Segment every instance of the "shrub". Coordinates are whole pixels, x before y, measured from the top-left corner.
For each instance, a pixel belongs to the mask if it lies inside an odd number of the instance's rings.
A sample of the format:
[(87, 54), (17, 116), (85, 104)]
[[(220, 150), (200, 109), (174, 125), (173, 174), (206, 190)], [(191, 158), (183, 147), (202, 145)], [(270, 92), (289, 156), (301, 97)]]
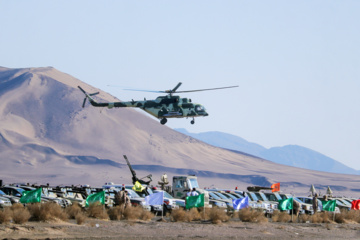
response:
[[(273, 215), (272, 216), (272, 221), (275, 222), (290, 222), (291, 218), (291, 214), (290, 216), (287, 212), (274, 211)], [(295, 216), (293, 216), (293, 219), (297, 217)]]
[(133, 220), (140, 219), (143, 209), (141, 206), (138, 206), (134, 207), (129, 207), (125, 208), (124, 212), (123, 215), (124, 213), (124, 218), (128, 220)]
[(41, 208), (41, 204), (39, 203), (33, 203), (31, 204), (27, 204), (26, 208), (29, 210), (31, 216), (31, 220), (38, 220), (36, 221), (40, 220), (41, 209), (39, 208)]
[(268, 220), (261, 209), (257, 209), (246, 208), (239, 210), (239, 217), (241, 221), (248, 222), (268, 222)]
[(66, 212), (68, 215), (70, 219), (75, 219), (78, 214), (81, 213), (82, 213), (82, 209), (78, 204), (74, 204), (66, 208)]
[(142, 220), (148, 221), (152, 219), (153, 217), (154, 219), (154, 214), (150, 212), (143, 209), (142, 208), (142, 212), (140, 218)]
[(186, 217), (185, 218), (186, 213), (184, 209), (182, 208), (178, 208), (180, 209), (176, 209), (172, 210), (171, 215), (171, 217), (172, 221), (179, 222), (184, 222)]
[(190, 210), (186, 212), (186, 221), (189, 222), (193, 221), (194, 220), (200, 220), (201, 218), (200, 214), (197, 208), (191, 208)]
[(217, 224), (221, 223), (222, 222), (228, 221), (230, 217), (227, 215), (225, 211), (216, 207), (214, 208), (212, 208), (209, 212), (209, 217), (212, 223)]
[(83, 212), (80, 212), (76, 214), (75, 219), (77, 224), (79, 225), (83, 224), (86, 220), (87, 217), (86, 216)]
[(18, 224), (22, 224), (26, 222), (30, 219), (31, 216), (29, 210), (27, 208), (21, 207), (23, 208), (15, 207), (12, 211), (12, 218), (14, 222), (14, 223)]
[(12, 217), (12, 212), (10, 208), (5, 208), (1, 210), (0, 211), (0, 224), (9, 223), (11, 221)]
[(109, 217), (103, 205), (95, 204), (90, 204), (89, 208), (87, 210), (88, 216), (93, 218), (104, 219), (108, 219)]
[(112, 220), (120, 220), (122, 217), (123, 212), (123, 208), (119, 206), (114, 207), (110, 208), (109, 207), (108, 212), (109, 218)]
[(319, 213), (315, 213), (315, 214), (311, 216), (310, 221), (313, 223), (328, 223), (333, 222), (329, 219), (332, 219), (332, 214), (334, 213), (331, 213), (331, 217), (330, 217), (328, 212), (323, 212)]

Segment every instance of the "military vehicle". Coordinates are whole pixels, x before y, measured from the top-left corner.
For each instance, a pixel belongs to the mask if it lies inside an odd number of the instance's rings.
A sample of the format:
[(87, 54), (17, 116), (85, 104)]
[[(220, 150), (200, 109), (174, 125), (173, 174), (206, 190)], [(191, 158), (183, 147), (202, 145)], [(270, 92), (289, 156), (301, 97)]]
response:
[(178, 198), (185, 199), (190, 189), (196, 188), (196, 191), (200, 194), (204, 194), (204, 201), (205, 207), (212, 207), (209, 203), (209, 192), (205, 190), (200, 188), (197, 179), (197, 177), (193, 175), (188, 175), (190, 176), (173, 176), (172, 187), (172, 188), (171, 192), (169, 192), (173, 197)]
[(180, 96), (176, 96), (172, 95), (176, 92), (179, 93), (195, 92), (200, 91), (217, 90), (221, 89), (239, 87), (237, 86), (232, 86), (215, 88), (194, 90), (182, 91), (176, 91), (182, 85), (180, 81), (175, 88), (169, 90), (161, 91), (149, 91), (145, 90), (125, 89), (128, 90), (141, 91), (163, 93), (169, 94), (165, 96), (160, 96), (153, 100), (147, 100), (133, 101), (99, 103), (94, 100), (92, 96), (99, 94), (99, 92), (88, 94), (79, 85), (78, 87), (85, 95), (82, 107), (84, 108), (87, 98), (93, 107), (99, 107), (115, 108), (124, 107), (130, 107), (139, 108), (159, 119), (161, 119), (160, 123), (164, 125), (167, 121), (167, 118), (192, 118), (191, 124), (195, 123), (194, 117), (198, 117), (203, 116), (203, 117), (208, 116), (204, 106), (200, 104), (192, 103), (191, 99), (187, 98), (181, 98)]

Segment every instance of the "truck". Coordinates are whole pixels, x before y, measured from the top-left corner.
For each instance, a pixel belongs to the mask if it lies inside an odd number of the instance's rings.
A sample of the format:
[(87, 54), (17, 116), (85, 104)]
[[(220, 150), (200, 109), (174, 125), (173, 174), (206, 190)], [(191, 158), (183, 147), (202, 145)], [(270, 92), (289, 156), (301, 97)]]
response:
[(198, 178), (194, 175), (184, 175), (180, 176), (173, 176), (172, 187), (170, 192), (170, 188), (167, 189), (171, 195), (175, 198), (178, 198), (185, 199), (190, 189), (196, 188), (196, 191), (200, 194), (204, 194), (204, 203), (205, 207), (210, 207), (211, 209), (211, 205), (209, 203), (209, 192), (205, 190), (200, 188), (197, 179)]

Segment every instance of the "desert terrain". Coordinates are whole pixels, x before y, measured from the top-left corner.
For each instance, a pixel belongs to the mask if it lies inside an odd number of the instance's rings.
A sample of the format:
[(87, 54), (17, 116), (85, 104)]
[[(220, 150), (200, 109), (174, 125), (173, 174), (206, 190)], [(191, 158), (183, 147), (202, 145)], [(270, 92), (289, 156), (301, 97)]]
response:
[(231, 238), (236, 239), (289, 239), (293, 238), (298, 239), (356, 239), (360, 238), (360, 224), (312, 223), (254, 223), (242, 222), (234, 219), (228, 222), (217, 224), (205, 221), (181, 222), (170, 222), (170, 219), (165, 218), (166, 222), (158, 221), (161, 217), (157, 217), (150, 221), (130, 221), (124, 220), (116, 221), (92, 219), (81, 225), (77, 225), (74, 221), (64, 222), (60, 221), (54, 222), (29, 222), (25, 224), (14, 224), (0, 225), (0, 238), (3, 239), (227, 239)]

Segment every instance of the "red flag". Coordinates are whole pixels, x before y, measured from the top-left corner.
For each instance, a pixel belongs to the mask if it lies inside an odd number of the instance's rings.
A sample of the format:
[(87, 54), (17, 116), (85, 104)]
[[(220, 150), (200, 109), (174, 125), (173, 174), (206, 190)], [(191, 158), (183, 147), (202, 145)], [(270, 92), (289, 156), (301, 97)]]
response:
[(276, 192), (280, 191), (280, 183), (274, 183), (276, 184), (272, 184), (271, 189), (272, 187), (272, 192)]
[(352, 205), (351, 209), (358, 210), (360, 210), (360, 200), (355, 200), (353, 201), (352, 201), (351, 205), (352, 203)]

